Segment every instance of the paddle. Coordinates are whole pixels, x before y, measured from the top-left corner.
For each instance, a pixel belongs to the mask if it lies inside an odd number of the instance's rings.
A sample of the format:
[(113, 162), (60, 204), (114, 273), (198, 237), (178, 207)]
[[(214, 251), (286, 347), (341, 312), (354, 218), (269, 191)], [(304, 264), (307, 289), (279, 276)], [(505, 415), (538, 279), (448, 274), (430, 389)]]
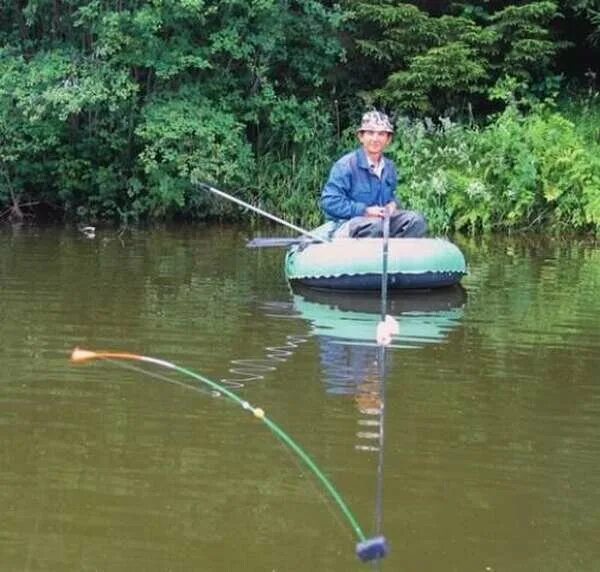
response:
[(302, 237), (293, 238), (279, 237), (258, 237), (251, 240), (246, 243), (246, 248), (281, 247), (287, 247), (295, 245), (312, 244), (319, 242), (323, 242), (323, 240), (319, 241)]
[[(329, 239), (319, 236), (274, 215), (264, 210), (254, 206), (216, 188), (204, 182), (198, 182), (197, 184), (202, 188), (219, 196), (227, 199), (243, 207), (251, 210), (274, 221), (300, 233), (305, 236), (312, 238), (315, 242), (329, 242)], [(270, 245), (264, 245), (267, 246), (275, 246), (274, 244)], [(255, 245), (252, 247), (257, 247), (260, 245)], [(302, 239), (294, 239), (298, 241)], [(277, 246), (284, 246), (283, 244)]]

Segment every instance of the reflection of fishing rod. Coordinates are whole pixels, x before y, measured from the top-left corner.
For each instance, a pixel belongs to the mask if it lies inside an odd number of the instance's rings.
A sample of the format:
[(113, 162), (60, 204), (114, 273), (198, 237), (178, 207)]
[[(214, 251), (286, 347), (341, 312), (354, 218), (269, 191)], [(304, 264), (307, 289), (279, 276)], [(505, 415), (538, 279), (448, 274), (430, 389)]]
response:
[[(243, 207), (251, 210), (291, 229), (318, 242), (329, 242), (326, 238), (317, 235), (270, 213), (258, 207), (256, 207), (240, 199), (222, 191), (206, 183), (200, 182), (197, 184), (204, 189), (216, 195), (229, 200)], [(297, 242), (297, 239), (291, 239)]]
[(71, 355), (71, 361), (75, 363), (81, 363), (97, 359), (126, 360), (149, 363), (179, 372), (203, 383), (251, 413), (258, 419), (264, 422), (276, 437), (296, 453), (322, 484), (341, 510), (359, 540), (356, 546), (356, 553), (361, 560), (368, 561), (383, 557), (387, 551), (385, 539), (380, 536), (367, 539), (364, 534), (356, 519), (334, 486), (303, 449), (274, 422), (266, 416), (261, 408), (253, 406), (225, 387), (199, 374), (164, 360), (135, 354), (120, 352), (98, 352), (75, 348)]

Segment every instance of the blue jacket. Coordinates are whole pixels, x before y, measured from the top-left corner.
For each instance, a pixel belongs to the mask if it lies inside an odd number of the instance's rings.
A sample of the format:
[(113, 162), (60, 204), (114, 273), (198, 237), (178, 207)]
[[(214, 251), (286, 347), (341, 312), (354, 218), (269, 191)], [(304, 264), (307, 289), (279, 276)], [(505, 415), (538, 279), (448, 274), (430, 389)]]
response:
[(362, 147), (343, 156), (332, 167), (329, 178), (322, 191), (321, 198), (321, 206), (328, 220), (346, 220), (356, 216), (362, 216), (367, 207), (376, 205), (382, 206), (394, 200), (398, 203), (395, 197), (395, 192), (397, 185), (397, 174), (394, 162), (384, 156), (384, 167), (381, 180), (374, 174), (370, 172), (368, 160)]

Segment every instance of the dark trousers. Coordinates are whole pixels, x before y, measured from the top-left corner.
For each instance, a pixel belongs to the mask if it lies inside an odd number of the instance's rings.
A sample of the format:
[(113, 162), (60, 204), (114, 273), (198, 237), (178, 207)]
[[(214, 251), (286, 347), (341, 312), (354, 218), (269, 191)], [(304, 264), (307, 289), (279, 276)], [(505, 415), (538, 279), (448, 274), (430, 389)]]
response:
[[(419, 212), (400, 210), (390, 217), (390, 237), (419, 238), (425, 236), (427, 232), (427, 223), (424, 217)], [(383, 237), (383, 219), (374, 217), (369, 217), (362, 216), (355, 217), (343, 223), (334, 233), (333, 237), (370, 238)]]

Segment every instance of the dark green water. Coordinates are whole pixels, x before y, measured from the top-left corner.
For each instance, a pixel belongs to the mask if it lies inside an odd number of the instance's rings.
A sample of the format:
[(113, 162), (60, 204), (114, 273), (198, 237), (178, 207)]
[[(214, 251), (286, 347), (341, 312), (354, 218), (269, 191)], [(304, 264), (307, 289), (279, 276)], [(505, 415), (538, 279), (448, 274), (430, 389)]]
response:
[[(600, 248), (584, 241), (523, 237), (460, 242), (471, 267), (462, 290), (392, 299), (390, 309), (400, 322), (400, 335), (387, 352), (385, 394), (385, 448), (378, 452), (382, 397), (373, 342), (379, 301), (290, 292), (282, 274), (282, 250), (245, 250), (249, 229), (199, 226), (121, 233), (99, 229), (93, 240), (72, 229), (0, 227), (0, 571), (345, 571), (373, 568), (356, 561), (353, 532), (312, 475), (254, 418), (226, 400), (176, 386), (107, 361), (75, 366), (67, 360), (74, 346), (141, 353), (171, 361), (218, 381), (225, 379), (245, 399), (262, 408), (311, 455), (340, 491), (368, 536), (377, 532), (378, 520), (392, 550), (380, 569), (394, 571), (600, 571)], [(382, 511), (376, 511), (378, 466), (382, 473)]]

